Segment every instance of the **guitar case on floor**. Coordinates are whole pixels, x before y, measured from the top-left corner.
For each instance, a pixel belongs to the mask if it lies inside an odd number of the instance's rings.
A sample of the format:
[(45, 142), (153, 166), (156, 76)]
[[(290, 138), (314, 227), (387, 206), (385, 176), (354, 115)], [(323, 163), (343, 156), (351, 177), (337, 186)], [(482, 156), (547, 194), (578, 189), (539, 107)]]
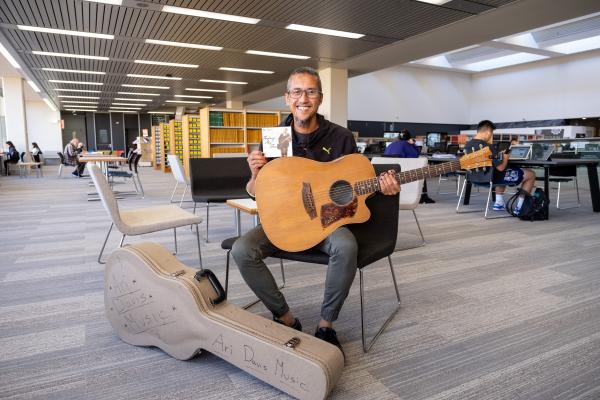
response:
[(113, 252), (105, 267), (105, 308), (108, 319), (120, 338), (127, 343), (140, 346), (156, 346), (176, 359), (185, 360), (191, 358), (202, 350), (208, 351), (288, 394), (300, 399), (324, 399), (334, 387), (342, 372), (344, 364), (343, 355), (338, 348), (313, 336), (295, 330), (244, 310), (226, 301), (224, 291), (215, 276), (208, 270), (198, 270), (187, 267), (162, 246), (154, 243), (141, 243), (123, 247)]

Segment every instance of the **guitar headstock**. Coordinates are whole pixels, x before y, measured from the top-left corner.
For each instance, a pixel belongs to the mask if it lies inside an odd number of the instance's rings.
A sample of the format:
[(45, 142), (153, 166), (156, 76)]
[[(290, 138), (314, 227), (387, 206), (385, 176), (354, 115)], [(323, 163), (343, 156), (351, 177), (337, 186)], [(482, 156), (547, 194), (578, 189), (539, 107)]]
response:
[(488, 167), (492, 166), (492, 162), (491, 155), (492, 157), (492, 152), (489, 146), (476, 151), (463, 155), (460, 159), (460, 163), (461, 169), (468, 170), (478, 168)]

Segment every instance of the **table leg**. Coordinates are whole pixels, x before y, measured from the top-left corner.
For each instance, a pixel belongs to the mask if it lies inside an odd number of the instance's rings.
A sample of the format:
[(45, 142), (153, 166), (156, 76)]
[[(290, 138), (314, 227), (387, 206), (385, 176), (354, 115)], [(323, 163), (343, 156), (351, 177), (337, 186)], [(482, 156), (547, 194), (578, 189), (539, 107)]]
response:
[(241, 236), (241, 214), (239, 209), (235, 208), (234, 210), (235, 214), (234, 213), (236, 225), (236, 233), (238, 237)]
[(588, 164), (587, 167), (588, 178), (593, 210), (595, 212), (600, 212), (600, 192), (598, 176), (597, 170), (598, 164)]

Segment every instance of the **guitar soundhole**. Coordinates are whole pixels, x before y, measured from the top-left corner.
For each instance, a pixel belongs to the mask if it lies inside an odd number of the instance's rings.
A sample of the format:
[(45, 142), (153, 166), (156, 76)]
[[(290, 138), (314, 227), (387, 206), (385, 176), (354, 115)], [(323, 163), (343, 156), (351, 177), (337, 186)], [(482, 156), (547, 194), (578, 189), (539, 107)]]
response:
[(354, 196), (352, 187), (349, 182), (340, 180), (335, 182), (330, 188), (329, 195), (332, 201), (337, 205), (343, 206), (349, 204), (352, 200)]

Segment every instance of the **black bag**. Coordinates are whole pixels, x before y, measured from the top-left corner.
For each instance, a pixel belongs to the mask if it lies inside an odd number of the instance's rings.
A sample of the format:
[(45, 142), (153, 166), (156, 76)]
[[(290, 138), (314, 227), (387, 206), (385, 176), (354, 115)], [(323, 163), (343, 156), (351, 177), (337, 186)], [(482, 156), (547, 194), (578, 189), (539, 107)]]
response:
[[(549, 200), (545, 192), (540, 188), (536, 188), (532, 195), (521, 189), (518, 189), (517, 193), (512, 196), (508, 201), (506, 207), (507, 211), (512, 215), (518, 217), (522, 220), (533, 221), (547, 220), (549, 217)], [(516, 205), (518, 204), (518, 200), (520, 196), (525, 197), (518, 216), (515, 212)]]

